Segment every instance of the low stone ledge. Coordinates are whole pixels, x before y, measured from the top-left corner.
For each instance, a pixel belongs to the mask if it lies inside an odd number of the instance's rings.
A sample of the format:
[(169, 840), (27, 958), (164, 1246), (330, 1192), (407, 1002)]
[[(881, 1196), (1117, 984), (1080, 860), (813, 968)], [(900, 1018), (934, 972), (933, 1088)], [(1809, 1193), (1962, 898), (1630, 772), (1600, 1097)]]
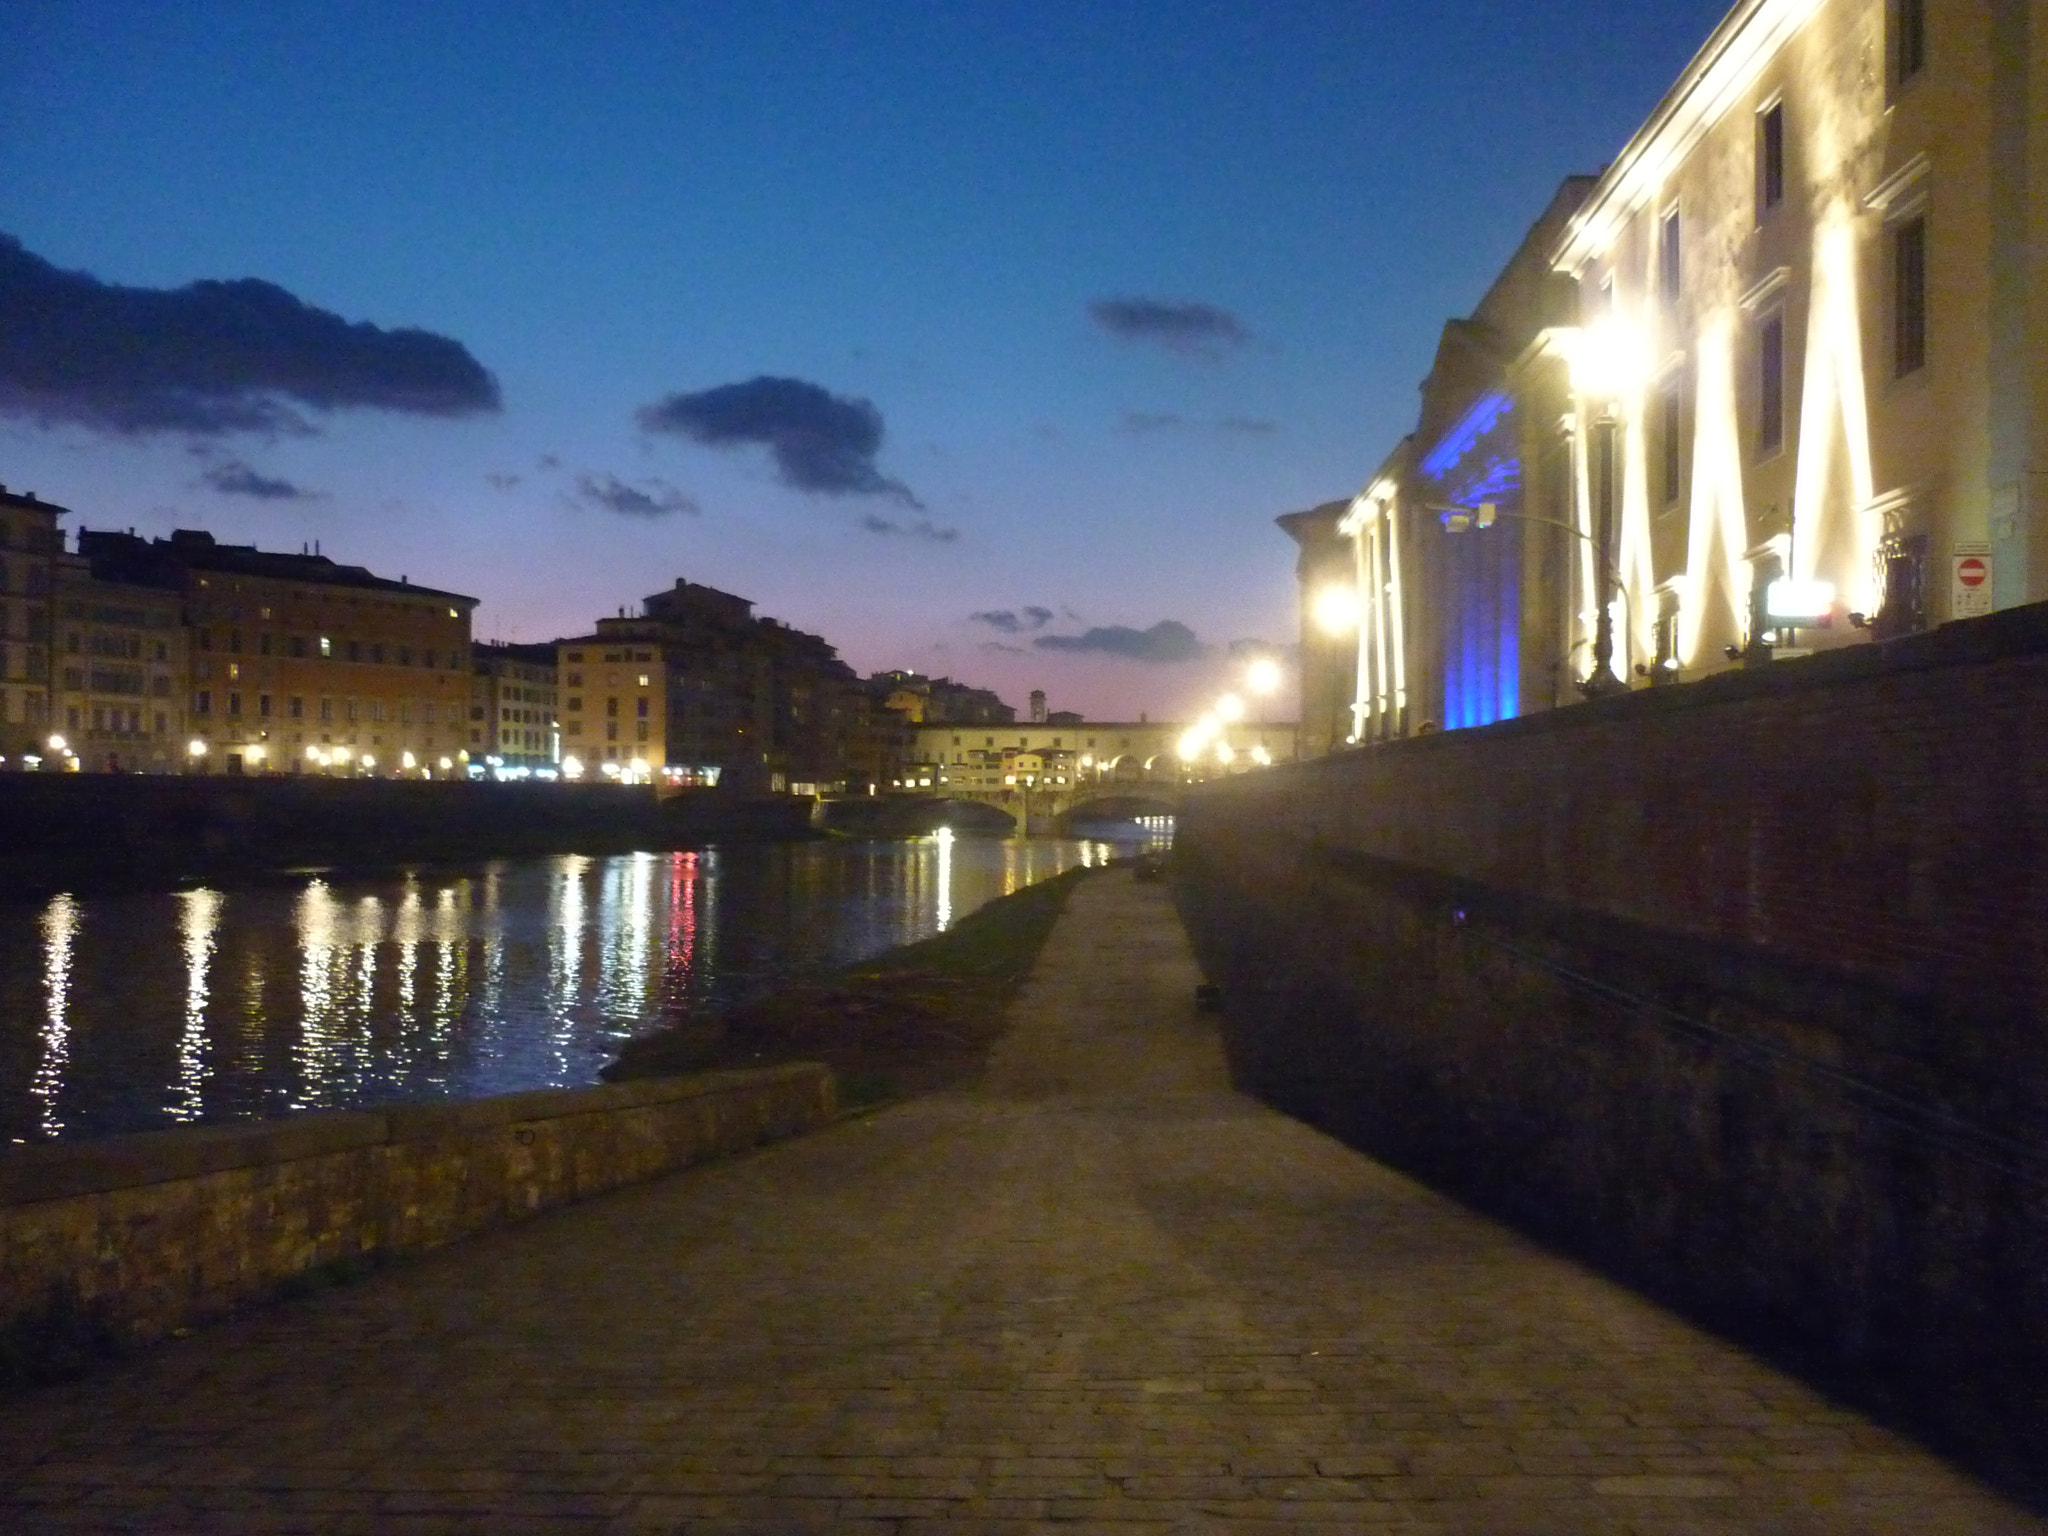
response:
[(747, 1072), (724, 1072), (569, 1090), (540, 1090), (457, 1104), (405, 1105), (378, 1111), (311, 1112), (275, 1122), (169, 1131), (0, 1152), (0, 1378), (35, 1379), (82, 1352), (145, 1342), (218, 1316), (310, 1276), (420, 1251), (616, 1187), (819, 1126), (836, 1115), (836, 1089), (829, 1068), (803, 1063)]

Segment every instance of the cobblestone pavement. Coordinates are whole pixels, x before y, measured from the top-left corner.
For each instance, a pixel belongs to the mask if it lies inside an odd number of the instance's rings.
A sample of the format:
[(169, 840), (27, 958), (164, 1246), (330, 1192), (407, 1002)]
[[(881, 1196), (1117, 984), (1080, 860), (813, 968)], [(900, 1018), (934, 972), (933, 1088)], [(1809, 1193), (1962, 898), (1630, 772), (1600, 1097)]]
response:
[(986, 1080), (726, 1163), (609, 1196), (180, 1342), (88, 1380), (0, 1406), (0, 1531), (592, 1532), (1204, 1532), (1716, 1533), (1971, 1533), (2048, 1531), (1924, 1452), (1612, 1285), (1229, 1090), (1211, 1019), (1192, 1010), (1193, 964), (1161, 890), (1116, 874), (1079, 888)]

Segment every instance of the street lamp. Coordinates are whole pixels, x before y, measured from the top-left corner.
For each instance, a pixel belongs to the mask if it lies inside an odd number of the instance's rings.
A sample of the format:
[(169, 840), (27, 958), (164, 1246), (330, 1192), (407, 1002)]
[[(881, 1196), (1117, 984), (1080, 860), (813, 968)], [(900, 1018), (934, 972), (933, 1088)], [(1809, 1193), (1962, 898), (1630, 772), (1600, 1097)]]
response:
[(1622, 402), (1638, 388), (1643, 373), (1638, 338), (1616, 317), (1610, 314), (1580, 331), (1571, 355), (1572, 384), (1582, 406), (1596, 411), (1593, 421), (1593, 451), (1589, 464), (1595, 515), (1596, 613), (1592, 671), (1580, 687), (1589, 699), (1627, 689), (1628, 684), (1614, 673), (1613, 603), (1618, 477), (1617, 439)]
[(1356, 592), (1349, 586), (1334, 583), (1319, 590), (1311, 602), (1311, 614), (1318, 629), (1333, 639), (1353, 632), (1358, 627), (1360, 611)]

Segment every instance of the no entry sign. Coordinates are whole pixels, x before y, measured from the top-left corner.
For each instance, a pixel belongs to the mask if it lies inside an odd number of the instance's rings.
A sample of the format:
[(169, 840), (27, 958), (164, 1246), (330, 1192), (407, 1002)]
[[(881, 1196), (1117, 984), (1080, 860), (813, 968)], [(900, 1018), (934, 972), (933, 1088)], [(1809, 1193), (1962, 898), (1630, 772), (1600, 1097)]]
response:
[(1959, 552), (1953, 558), (1951, 616), (1957, 619), (1987, 615), (1992, 611), (1992, 560), (1988, 554)]

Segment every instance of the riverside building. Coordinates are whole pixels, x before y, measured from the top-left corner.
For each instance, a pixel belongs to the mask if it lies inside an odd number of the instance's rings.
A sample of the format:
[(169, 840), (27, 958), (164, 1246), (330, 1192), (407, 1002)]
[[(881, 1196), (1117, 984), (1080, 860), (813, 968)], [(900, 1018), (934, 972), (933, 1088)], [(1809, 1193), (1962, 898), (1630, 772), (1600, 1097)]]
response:
[(1332, 560), (1332, 537), (1350, 553), (1350, 742), (1479, 723), (1600, 694), (1887, 639), (2048, 597), (2048, 244), (2037, 236), (2048, 213), (2048, 9), (2043, 0), (1747, 0), (1730, 11), (1637, 133), (1599, 177), (1569, 180), (1460, 339), (1448, 325), (1415, 431), (1385, 457), (1334, 528), (1290, 522), (1302, 547), (1304, 647)]
[(97, 580), (163, 588), (178, 594), (188, 645), (186, 765), (189, 771), (270, 772), (437, 776), (461, 771), (468, 752), (471, 597), (385, 578), (314, 552), (287, 554), (219, 543), (204, 531), (176, 530), (168, 539), (81, 530), (78, 546)]
[(62, 549), (62, 536), (57, 520), (67, 509), (0, 485), (0, 771), (19, 769), (48, 752), (47, 738), (51, 732), (49, 685), (50, 598), (53, 581), (53, 562)]

